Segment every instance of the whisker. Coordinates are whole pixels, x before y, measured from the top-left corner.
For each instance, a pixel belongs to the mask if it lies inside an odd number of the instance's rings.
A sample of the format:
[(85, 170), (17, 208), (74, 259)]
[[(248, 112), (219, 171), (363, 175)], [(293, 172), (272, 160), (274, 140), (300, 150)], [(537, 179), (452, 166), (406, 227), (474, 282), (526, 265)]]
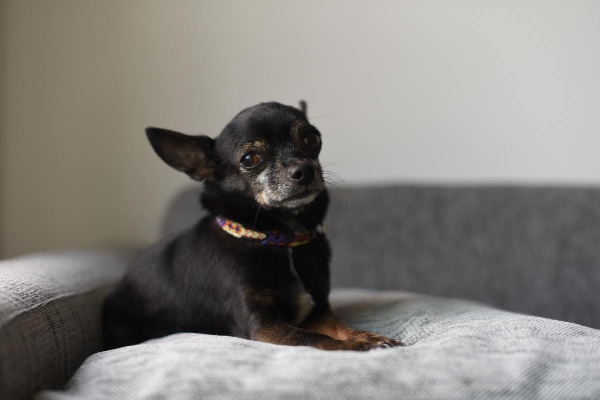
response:
[(346, 164), (339, 163), (327, 162), (321, 162), (321, 166), (325, 167), (334, 166), (345, 166)]
[(324, 114), (322, 115), (310, 116), (310, 120), (317, 118), (324, 117), (332, 117), (335, 115), (331, 114)]
[(262, 207), (259, 203), (258, 207), (255, 217), (252, 229), (254, 230), (256, 228), (256, 224), (258, 219), (258, 216), (262, 208)]
[(335, 187), (337, 187), (344, 183), (344, 180), (337, 174), (331, 171), (325, 170), (323, 170), (322, 173), (323, 179), (325, 183)]
[(343, 180), (339, 179), (325, 178), (324, 179), (325, 184), (331, 186), (335, 187), (339, 187), (343, 185), (344, 184)]

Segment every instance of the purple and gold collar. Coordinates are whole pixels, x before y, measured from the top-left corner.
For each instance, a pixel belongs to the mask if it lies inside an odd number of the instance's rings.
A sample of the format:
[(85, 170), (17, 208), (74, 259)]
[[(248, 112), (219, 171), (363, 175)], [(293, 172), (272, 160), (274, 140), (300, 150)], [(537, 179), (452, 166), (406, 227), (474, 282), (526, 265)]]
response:
[(243, 239), (270, 246), (291, 247), (295, 247), (307, 244), (316, 237), (324, 235), (324, 230), (321, 224), (315, 230), (298, 233), (284, 233), (276, 231), (257, 231), (246, 228), (240, 224), (228, 219), (218, 216), (216, 221), (223, 231), (237, 238)]

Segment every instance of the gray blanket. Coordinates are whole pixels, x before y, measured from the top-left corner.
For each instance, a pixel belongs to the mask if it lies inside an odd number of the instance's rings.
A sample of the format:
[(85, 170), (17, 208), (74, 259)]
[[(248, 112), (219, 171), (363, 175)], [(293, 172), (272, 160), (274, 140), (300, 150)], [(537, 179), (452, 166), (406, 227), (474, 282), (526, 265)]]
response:
[(63, 391), (46, 391), (37, 396), (38, 400), (97, 399), (215, 399), (312, 398), (335, 399), (478, 399), (496, 398), (517, 399), (600, 399), (600, 331), (575, 324), (502, 311), (472, 302), (414, 295), (398, 292), (373, 292), (362, 290), (337, 290), (332, 297), (338, 314), (353, 326), (402, 339), (408, 346), (367, 352), (328, 352), (305, 347), (286, 347), (233, 338), (186, 333), (171, 336), (138, 345), (95, 354), (90, 356)]

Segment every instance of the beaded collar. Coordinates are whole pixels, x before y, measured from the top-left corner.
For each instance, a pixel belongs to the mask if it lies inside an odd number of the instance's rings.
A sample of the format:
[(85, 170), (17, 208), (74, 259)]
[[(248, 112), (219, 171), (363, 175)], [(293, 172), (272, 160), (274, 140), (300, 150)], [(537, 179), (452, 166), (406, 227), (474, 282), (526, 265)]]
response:
[(324, 230), (321, 224), (315, 230), (299, 233), (284, 233), (276, 231), (271, 231), (267, 230), (263, 232), (253, 230), (246, 228), (240, 224), (228, 219), (218, 216), (216, 221), (223, 231), (235, 237), (251, 241), (265, 245), (285, 247), (295, 247), (305, 245), (318, 236), (324, 235)]

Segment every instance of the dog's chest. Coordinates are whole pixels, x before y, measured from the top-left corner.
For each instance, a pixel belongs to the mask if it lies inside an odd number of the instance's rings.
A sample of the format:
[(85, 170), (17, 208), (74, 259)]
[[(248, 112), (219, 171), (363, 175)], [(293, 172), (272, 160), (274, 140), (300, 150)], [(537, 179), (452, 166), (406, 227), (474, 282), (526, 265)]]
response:
[(315, 305), (315, 303), (311, 295), (307, 291), (298, 275), (293, 258), (293, 250), (290, 246), (288, 249), (288, 258), (290, 271), (296, 279), (296, 287), (294, 288), (295, 298), (294, 300), (295, 304), (295, 314), (292, 320), (292, 325), (299, 325), (305, 320), (312, 311)]

